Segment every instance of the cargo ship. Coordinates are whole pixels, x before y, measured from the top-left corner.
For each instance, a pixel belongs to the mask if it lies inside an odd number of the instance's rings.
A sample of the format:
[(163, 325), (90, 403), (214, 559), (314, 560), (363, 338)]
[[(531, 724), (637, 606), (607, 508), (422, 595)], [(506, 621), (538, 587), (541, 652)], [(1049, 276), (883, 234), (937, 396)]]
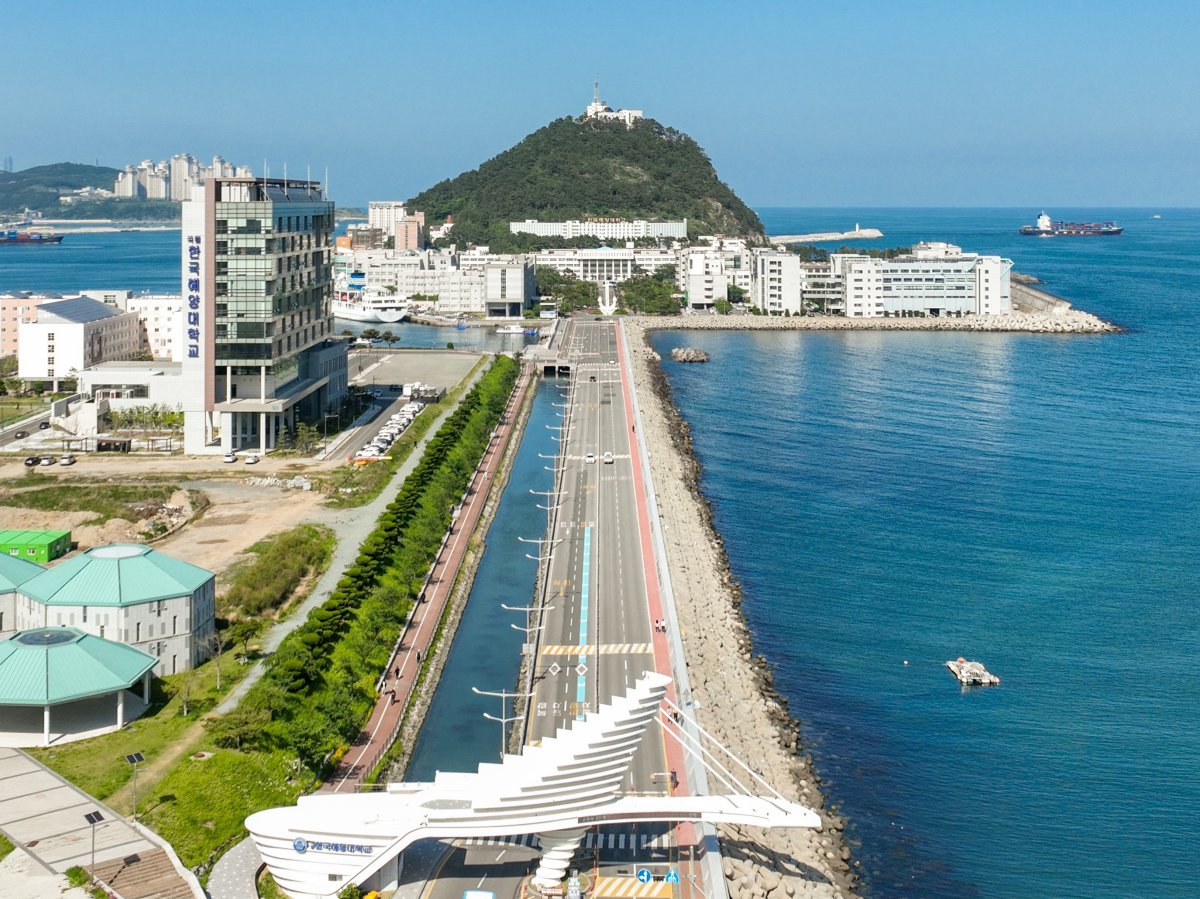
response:
[(29, 245), (58, 244), (62, 242), (64, 236), (28, 230), (0, 229), (0, 245)]
[(1027, 236), (1111, 236), (1120, 235), (1124, 229), (1112, 221), (1100, 222), (1076, 222), (1054, 221), (1043, 211), (1038, 217), (1035, 224), (1022, 226), (1019, 230), (1020, 234)]

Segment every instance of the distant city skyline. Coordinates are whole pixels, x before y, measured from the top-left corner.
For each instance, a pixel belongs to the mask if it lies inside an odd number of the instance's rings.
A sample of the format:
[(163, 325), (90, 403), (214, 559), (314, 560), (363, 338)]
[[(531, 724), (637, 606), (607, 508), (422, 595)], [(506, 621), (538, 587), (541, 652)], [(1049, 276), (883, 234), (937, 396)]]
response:
[[(690, 134), (709, 153), (722, 179), (752, 206), (1200, 206), (1200, 124), (1191, 107), (1200, 88), (1200, 64), (1191, 47), (1200, 28), (1200, 8), (1180, 2), (1007, 3), (1001, 6), (923, 2), (828, 7), (767, 1), (746, 11), (703, 1), (687, 9), (619, 3), (569, 8), (542, 2), (497, 7), (475, 1), (436, 7), (361, 2), (347, 11), (306, 0), (245, 5), (215, 0), (193, 17), (145, 14), (145, 6), (124, 0), (100, 5), (71, 1), (54, 8), (23, 4), (5, 11), (6, 25), (24, 38), (6, 53), (11, 71), (40, 72), (36, 90), (5, 92), (0, 158), (12, 157), (16, 170), (65, 160), (122, 167), (132, 159), (167, 158), (185, 146), (202, 158), (219, 153), (272, 173), (329, 175), (330, 196), (340, 205), (364, 206), (369, 199), (405, 198), (485, 161), (553, 119), (584, 114), (598, 77), (602, 98)], [(324, 118), (328, 127), (314, 140), (312, 124)]]

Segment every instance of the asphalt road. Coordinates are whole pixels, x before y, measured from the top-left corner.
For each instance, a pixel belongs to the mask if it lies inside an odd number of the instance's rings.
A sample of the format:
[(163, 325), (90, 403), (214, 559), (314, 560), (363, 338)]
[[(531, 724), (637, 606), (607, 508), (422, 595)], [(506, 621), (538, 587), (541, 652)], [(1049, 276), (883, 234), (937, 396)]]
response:
[[(568, 349), (572, 363), (573, 384), (564, 384), (563, 417), (566, 450), (558, 459), (562, 489), (550, 565), (548, 603), (551, 609), (544, 617), (535, 672), (536, 695), (526, 742), (541, 740), (629, 688), (643, 672), (654, 669), (651, 643), (653, 628), (647, 603), (630, 460), (631, 417), (627, 415), (617, 359), (615, 323), (610, 320), (574, 323)], [(635, 756), (630, 790), (659, 793), (666, 792), (666, 765), (661, 738), (654, 734)], [(612, 463), (605, 463), (606, 453), (612, 453)]]

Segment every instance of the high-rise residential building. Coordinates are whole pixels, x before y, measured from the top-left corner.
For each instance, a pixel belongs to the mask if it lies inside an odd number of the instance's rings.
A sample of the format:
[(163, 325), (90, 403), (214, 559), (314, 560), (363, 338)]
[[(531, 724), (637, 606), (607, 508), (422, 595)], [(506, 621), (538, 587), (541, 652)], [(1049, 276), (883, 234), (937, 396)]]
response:
[(389, 236), (394, 234), (397, 221), (406, 216), (405, 204), (401, 201), (368, 201), (368, 227), (375, 229), (379, 229)]
[(394, 239), (394, 248), (398, 250), (419, 250), (424, 248), (424, 233), (425, 217), (424, 213), (418, 211), (411, 215), (407, 215), (397, 219), (395, 224)]
[(181, 250), (185, 322), (183, 376), (189, 385), (185, 416), (185, 452), (229, 451), (244, 447), (274, 448), (282, 429), (293, 429), (300, 419), (315, 419), (339, 402), (347, 387), (346, 342), (332, 339), (334, 328), (331, 314), (334, 208), (318, 182), (253, 178), (209, 177), (199, 198), (183, 203)]

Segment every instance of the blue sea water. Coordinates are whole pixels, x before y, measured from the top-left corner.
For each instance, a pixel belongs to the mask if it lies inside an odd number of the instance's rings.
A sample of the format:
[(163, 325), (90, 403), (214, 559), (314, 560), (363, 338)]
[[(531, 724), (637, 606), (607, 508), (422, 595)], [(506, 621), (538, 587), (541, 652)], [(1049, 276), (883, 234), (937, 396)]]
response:
[[(659, 333), (654, 338), (704, 468), (703, 487), (745, 593), (745, 615), (807, 737), (834, 802), (848, 818), (871, 896), (1102, 897), (1200, 895), (1200, 683), (1195, 667), (1200, 625), (1200, 305), (1194, 273), (1200, 263), (1200, 210), (1051, 210), (1057, 217), (1116, 218), (1128, 229), (1121, 238), (1025, 239), (1014, 232), (1040, 210), (761, 209), (771, 234), (878, 226), (886, 237), (861, 246), (905, 246), (916, 240), (950, 240), (970, 250), (1004, 255), (1080, 307), (1126, 326), (1126, 334), (1094, 336), (937, 333)], [(983, 660), (1003, 686), (962, 691), (942, 664), (960, 655)], [(701, 366), (671, 363), (667, 354), (676, 345), (700, 346), (713, 360)]]
[[(116, 289), (155, 293), (180, 293), (180, 230), (92, 233), (72, 233), (65, 230), (62, 244), (46, 246), (17, 246), (0, 248), (0, 293), (27, 291), (64, 294), (87, 289)], [(404, 323), (385, 325), (336, 320), (337, 331), (358, 335), (368, 328), (394, 333), (399, 339), (396, 348), (444, 348), (451, 342), (456, 348), (501, 352), (515, 351), (536, 339), (521, 335), (497, 334), (493, 328), (441, 327)], [(344, 233), (345, 222), (339, 224), (338, 233)]]

